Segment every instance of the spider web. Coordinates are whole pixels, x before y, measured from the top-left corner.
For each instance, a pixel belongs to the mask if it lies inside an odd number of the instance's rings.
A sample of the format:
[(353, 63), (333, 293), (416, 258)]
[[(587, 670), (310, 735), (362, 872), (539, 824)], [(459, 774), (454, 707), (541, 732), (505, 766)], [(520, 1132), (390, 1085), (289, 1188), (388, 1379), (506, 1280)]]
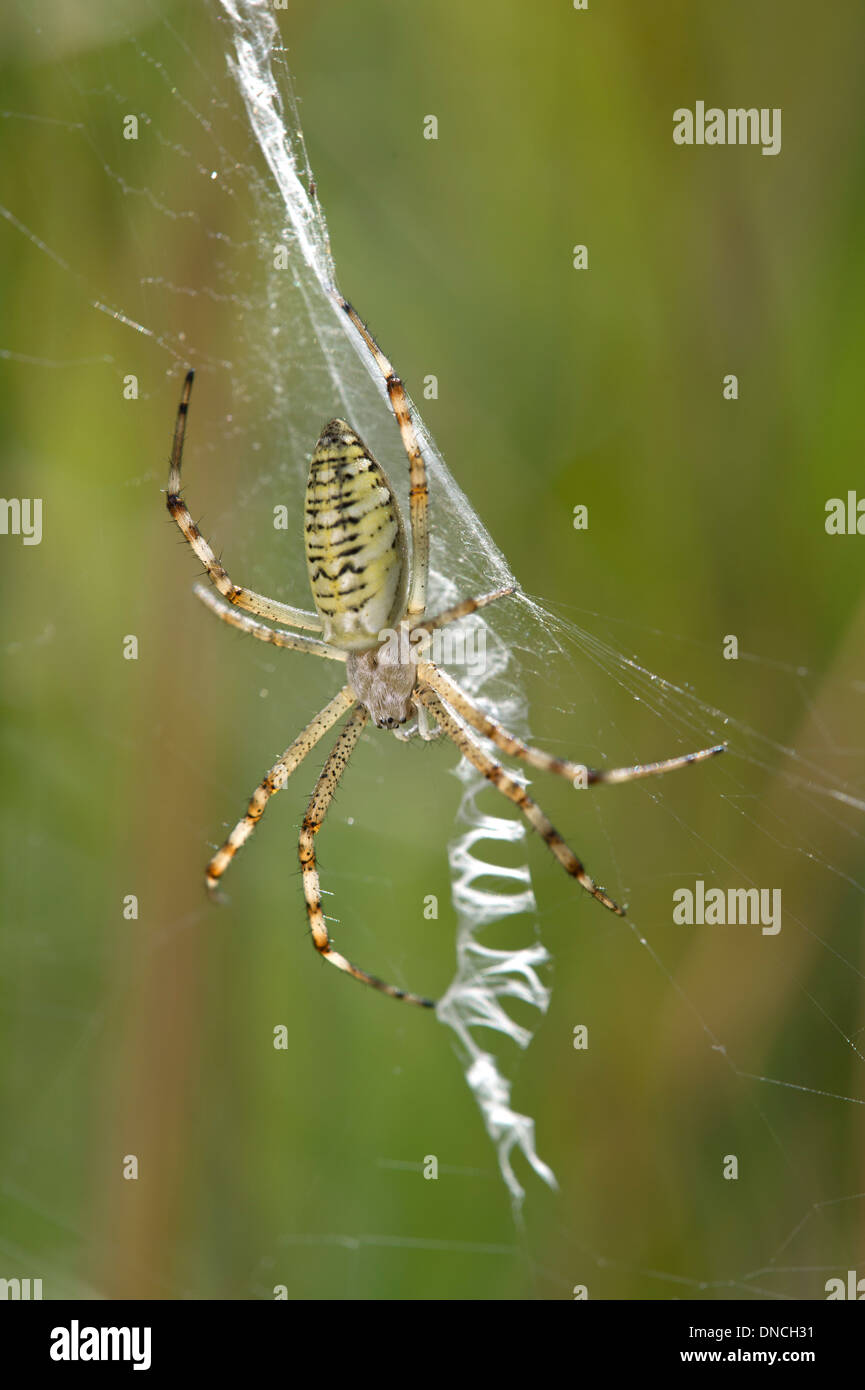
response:
[[(510, 1107), (510, 1087), (492, 1053), (478, 1045), (472, 1029), (481, 1026), (506, 1035), (525, 1048), (531, 1040), (531, 1031), (510, 1019), (501, 999), (518, 998), (543, 1011), (550, 998), (535, 969), (548, 959), (539, 943), (515, 952), (479, 944), (476, 931), (508, 914), (533, 910), (531, 890), (511, 890), (510, 879), (526, 880), (527, 870), (504, 871), (481, 856), (484, 841), (514, 842), (516, 828), (511, 818), (485, 815), (475, 801), (484, 784), (483, 776), (465, 762), (460, 772), (466, 788), (458, 816), (471, 827), (451, 845), (450, 860), (454, 876), (454, 904), (458, 917), (458, 972), (438, 1007), (438, 1017), (455, 1029), (468, 1064), (466, 1076), (497, 1149), (502, 1174), (517, 1204), (525, 1195), (509, 1159), (516, 1144), (542, 1179), (555, 1186), (552, 1170), (536, 1155), (533, 1120)], [(280, 37), (269, 9), (260, 3), (222, 1), (233, 28), (234, 52), (228, 64), (241, 92), (253, 132), (277, 187), (278, 202), (267, 199), (274, 226), (284, 206), (289, 219), (283, 230), (294, 270), (293, 288), (299, 293), (344, 419), (365, 421), (359, 428), (364, 439), (380, 434), (381, 408), (370, 412), (366, 375), (358, 380), (358, 362), (378, 388), (381, 404), (388, 405), (385, 384), (367, 347), (336, 306), (336, 280), (325, 221), (318, 200), (309, 195), (314, 183), (288, 73), (281, 62), (282, 91), (273, 72)], [(450, 524), (445, 532), (432, 528), (429, 602), (434, 612), (463, 596), (514, 582), (505, 560), (451, 476), (415, 410), (415, 422), (432, 489), (442, 501)], [(473, 627), (489, 639), (489, 660), (463, 684), (474, 695), (498, 681), (499, 695), (489, 706), (501, 719), (526, 724), (515, 693), (507, 646), (493, 643), (486, 623), (477, 615)], [(406, 469), (390, 470), (402, 480), (403, 511), (407, 515)], [(283, 321), (284, 306), (276, 286), (271, 301)], [(459, 574), (465, 589), (445, 576)], [(493, 889), (482, 882), (491, 877), (498, 882)]]
[[(488, 1265), (514, 1267), (537, 1294), (560, 1297), (579, 1281), (608, 1296), (822, 1296), (823, 1279), (864, 1263), (862, 1187), (852, 1158), (862, 1131), (861, 911), (863, 890), (862, 608), (853, 614), (829, 672), (744, 651), (754, 688), (739, 700), (755, 717), (738, 718), (696, 695), (687, 682), (703, 645), (670, 629), (518, 596), (483, 623), (488, 657), (482, 676), (453, 672), (504, 724), (527, 736), (529, 708), (549, 747), (573, 752), (573, 728), (586, 730), (585, 757), (612, 764), (729, 739), (729, 753), (715, 766), (712, 817), (690, 819), (677, 792), (649, 782), (634, 791), (631, 816), (592, 802), (596, 847), (607, 864), (608, 887), (630, 908), (627, 920), (589, 931), (590, 903), (579, 904), (587, 930), (576, 975), (561, 960), (570, 945), (555, 928), (573, 900), (544, 865), (542, 895), (535, 896), (522, 827), (463, 764), (456, 833), (449, 847), (457, 963), (438, 1015), (450, 1027), (513, 1202), (524, 1198), (514, 1150), (550, 1185), (558, 1174), (565, 1206), (517, 1242), (398, 1233), (344, 1235), (321, 1229), (278, 1237), (240, 1284), (244, 1296), (267, 1296), (287, 1252), (302, 1247), (326, 1280), (336, 1268), (348, 1294), (364, 1286), (371, 1251), (469, 1263), (480, 1288), (496, 1289)], [(302, 604), (306, 579), (292, 528), (274, 566), (271, 514), (276, 502), (298, 507), (311, 444), (327, 417), (344, 414), (367, 440), (405, 502), (407, 472), (380, 380), (332, 304), (333, 262), (284, 55), (267, 6), (226, 2), (212, 11), (212, 48), (190, 47), (178, 17), (152, 8), (145, 24), (124, 14), (98, 42), (132, 49), (134, 85), (116, 85), (108, 61), (101, 82), (75, 56), (97, 42), (74, 8), (44, 6), (27, 40), (67, 85), (49, 86), (41, 108), (5, 112), (6, 129), (48, 160), (82, 144), (91, 154), (96, 195), (136, 209), (135, 251), (117, 270), (83, 271), (74, 239), (20, 186), (2, 200), (10, 247), (45, 265), (52, 293), (76, 305), (81, 324), (99, 324), (72, 347), (46, 319), (29, 337), (2, 345), (8, 369), (28, 378), (95, 374), (118, 389), (131, 371), (142, 381), (145, 409), (169, 420), (184, 366), (198, 371), (186, 468), (190, 498), (243, 582)], [(681, 1065), (675, 1084), (686, 1100), (704, 1093), (739, 1122), (745, 1141), (762, 1136), (752, 1203), (754, 1257), (742, 1264), (744, 1246), (706, 1251), (697, 1273), (643, 1259), (638, 1236), (621, 1259), (582, 1209), (585, 1192), (598, 1192), (604, 1178), (548, 1129), (537, 1148), (532, 1106), (551, 1067), (564, 1106), (572, 1025), (592, 1010), (585, 980), (636, 974), (646, 1007), (627, 1024), (636, 1036), (660, 1025)], [(669, 924), (669, 890), (696, 877), (744, 887), (797, 880), (785, 909), (780, 966), (748, 942), (729, 973), (713, 941), (684, 954)], [(433, 604), (509, 582), (511, 570), (422, 429), (433, 499)], [(59, 1231), (71, 1223), (26, 1175), (35, 1149), (51, 1135), (50, 1104), (99, 1034), (104, 1012), (95, 1004), (39, 1106), (29, 1108), (4, 1167), (6, 1198)], [(205, 808), (179, 810), (190, 858), (213, 831), (212, 810), (238, 797), (234, 780), (189, 765), (208, 795)], [(131, 151), (115, 134), (122, 116), (136, 112), (145, 131), (158, 92), (176, 118), (153, 128), (161, 159), (137, 177)], [(76, 617), (72, 600), (31, 633), (13, 623), (6, 656), (30, 667)], [(114, 474), (96, 471), (87, 484), (119, 478), (136, 508), (150, 507), (165, 470), (126, 464), (113, 446)], [(56, 1287), (87, 1291), (57, 1237), (48, 1241)], [(204, 1287), (192, 1257), (181, 1275), (161, 1276), (167, 1297)], [(575, 794), (546, 787), (539, 797), (566, 831)], [(350, 810), (341, 801), (332, 814), (351, 826), (378, 777), (366, 771)], [(465, 1190), (490, 1176), (483, 1169), (442, 1164), (441, 1172)], [(412, 948), (395, 957), (390, 978), (419, 987)], [(537, 1013), (549, 1011), (556, 1044), (529, 1048)], [(383, 1156), (373, 1159), (382, 1174), (418, 1172), (417, 1161)], [(305, 665), (293, 679), (326, 696), (328, 674)], [(197, 926), (197, 915), (165, 920), (163, 936), (172, 942)], [(189, 603), (182, 628), (203, 627), (202, 645), (221, 637)], [(34, 1258), (9, 1225), (3, 1249), (14, 1263)], [(554, 929), (558, 989), (554, 994), (541, 927)], [(344, 290), (376, 332), (374, 304), (348, 283)], [(798, 727), (795, 742), (771, 737), (780, 712)], [(784, 1175), (782, 1198), (767, 1215), (776, 1161)], [(277, 684), (273, 665), (254, 653), (263, 682)], [(586, 1116), (586, 1133), (605, 1128), (606, 1115)], [(26, 861), (35, 875), (40, 851), (37, 834)], [(126, 439), (129, 425), (115, 418), (111, 439)], [(75, 1226), (65, 1234), (72, 1248), (88, 1234)], [(398, 343), (381, 343), (400, 371)], [(737, 1148), (724, 1130), (718, 1152)], [(511, 1100), (515, 1074), (524, 1102)], [(636, 1107), (630, 1088), (618, 1103)]]

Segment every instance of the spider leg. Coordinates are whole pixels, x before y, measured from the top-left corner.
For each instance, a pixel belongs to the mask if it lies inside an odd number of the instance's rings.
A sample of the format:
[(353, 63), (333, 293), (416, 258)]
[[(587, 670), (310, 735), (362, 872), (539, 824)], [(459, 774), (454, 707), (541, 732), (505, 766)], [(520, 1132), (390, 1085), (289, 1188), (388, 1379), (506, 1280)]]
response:
[(343, 772), (368, 718), (368, 712), (364, 706), (357, 704), (342, 730), (322, 770), (310, 800), (301, 830), (299, 842), (299, 857), (302, 870), (304, 893), (313, 941), (316, 949), (325, 959), (342, 971), (391, 997), (428, 1008), (435, 1007), (434, 1001), (403, 991), (363, 971), (334, 949), (327, 928), (321, 904), (320, 882), (315, 858), (314, 839), (321, 826)]
[(221, 847), (211, 858), (206, 871), (206, 885), (210, 894), (214, 893), (222, 877), (235, 855), (251, 836), (263, 814), (272, 795), (279, 791), (306, 756), (342, 714), (352, 706), (356, 697), (347, 685), (334, 698), (303, 730), (268, 772), (253, 793), (244, 816), (237, 823)]
[(265, 624), (223, 602), (211, 588), (199, 583), (193, 586), (194, 595), (222, 621), (246, 634), (279, 647), (301, 651), (345, 662), (347, 658), (346, 652), (316, 638), (270, 628)]
[(409, 742), (418, 732), (418, 722), (414, 722), (403, 727), (393, 729), (393, 734), (396, 739), (402, 742)]
[(409, 461), (410, 479), (410, 520), (412, 539), (411, 576), (406, 613), (409, 618), (423, 615), (425, 608), (429, 561), (429, 528), (428, 509), (429, 493), (424, 460), (412, 417), (412, 408), (402, 382), (368, 329), (354, 309), (342, 296), (336, 294), (336, 302), (352, 323), (370, 352), (384, 380), (393, 411), (400, 430), (403, 446)]
[(194, 375), (191, 370), (186, 377), (177, 416), (171, 457), (167, 501), (167, 509), (194, 552), (203, 565), (214, 585), (229, 603), (247, 611), (278, 622), (312, 631), (322, 631), (322, 624), (317, 615), (268, 598), (251, 590), (235, 585), (221, 564), (211, 546), (201, 533), (181, 496), (181, 465), (189, 403)]
[(436, 720), (464, 755), (500, 792), (517, 806), (531, 826), (538, 831), (547, 846), (569, 875), (578, 881), (583, 888), (606, 907), (621, 917), (625, 912), (595, 884), (576, 855), (570, 848), (537, 804), (528, 795), (523, 787), (505, 772), (503, 768), (486, 754), (473, 737), (458, 721), (430, 686), (419, 686), (415, 696), (434, 716)]
[(628, 767), (609, 769), (595, 769), (550, 755), (523, 742), (481, 711), (453, 680), (431, 662), (418, 663), (418, 677), (447, 701), (471, 727), (486, 737), (504, 752), (542, 770), (554, 773), (580, 785), (617, 784), (665, 774), (708, 759), (724, 752), (727, 744), (715, 745), (658, 762), (638, 764)]
[(418, 716), (417, 729), (420, 738), (426, 742), (433, 741), (442, 736), (444, 729), (439, 725), (434, 724), (430, 719), (427, 709), (422, 703), (415, 702)]
[(416, 735), (424, 742), (434, 741), (442, 735), (443, 730), (432, 723), (425, 707), (413, 701), (417, 714), (417, 720), (400, 728), (393, 729), (394, 738), (402, 742), (410, 742)]
[(516, 593), (516, 586), (510, 585), (480, 596), (464, 600), (452, 607), (412, 625), (412, 631), (425, 631), (429, 632), (452, 623), (475, 612), (500, 598), (510, 596)]

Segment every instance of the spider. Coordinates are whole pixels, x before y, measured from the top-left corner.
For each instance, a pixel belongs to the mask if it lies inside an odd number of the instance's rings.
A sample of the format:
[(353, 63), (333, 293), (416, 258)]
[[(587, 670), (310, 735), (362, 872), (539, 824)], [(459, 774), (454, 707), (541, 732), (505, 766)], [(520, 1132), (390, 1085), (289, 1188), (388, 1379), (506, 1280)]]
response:
[(597, 771), (530, 747), (483, 712), (460, 686), (424, 655), (433, 632), (516, 592), (512, 585), (466, 600), (432, 615), (426, 611), (429, 558), (428, 491), (425, 464), (402, 383), (353, 307), (339, 296), (338, 305), (360, 334), (384, 379), (409, 464), (411, 555), (409, 562), (402, 513), (384, 472), (354, 430), (339, 418), (327, 423), (312, 456), (305, 498), (305, 548), (315, 612), (299, 609), (235, 584), (200, 531), (181, 496), (181, 461), (194, 372), (187, 373), (178, 411), (171, 455), (167, 507), (221, 597), (205, 584), (196, 584), (194, 593), (222, 622), (273, 645), (345, 663), (347, 682), (286, 749), (253, 792), (246, 811), (206, 867), (206, 886), (212, 895), (237, 852), (251, 836), (272, 797), (341, 716), (348, 715), (315, 785), (300, 831), (299, 852), (304, 894), (313, 943), (320, 955), (343, 972), (393, 998), (428, 1008), (436, 1007), (433, 1000), (399, 989), (357, 967), (335, 949), (323, 914), (314, 843), (343, 772), (368, 720), (406, 739), (416, 733), (426, 741), (444, 733), (499, 792), (516, 805), (567, 873), (606, 908), (623, 917), (625, 912), (592, 880), (581, 862), (523, 786), (487, 753), (475, 737), (478, 733), (504, 753), (531, 766), (588, 785), (626, 782), (672, 771), (724, 752), (723, 744), (657, 762)]

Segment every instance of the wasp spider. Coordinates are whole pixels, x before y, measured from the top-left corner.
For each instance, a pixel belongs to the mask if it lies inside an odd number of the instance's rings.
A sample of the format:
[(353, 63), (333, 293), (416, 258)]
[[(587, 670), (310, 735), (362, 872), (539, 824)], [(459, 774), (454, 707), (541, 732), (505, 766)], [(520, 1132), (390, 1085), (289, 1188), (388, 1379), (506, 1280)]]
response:
[(569, 875), (606, 908), (621, 916), (623, 912), (589, 876), (582, 863), (520, 783), (486, 752), (475, 736), (479, 734), (503, 752), (532, 766), (587, 785), (624, 782), (670, 772), (722, 752), (724, 744), (659, 762), (597, 771), (528, 746), (484, 713), (454, 681), (424, 656), (431, 633), (515, 592), (512, 586), (466, 600), (431, 616), (426, 610), (429, 549), (427, 477), (406, 394), (399, 378), (352, 307), (342, 299), (338, 304), (362, 337), (384, 379), (409, 463), (411, 551), (410, 563), (400, 508), (383, 471), (350, 425), (336, 418), (326, 425), (313, 453), (305, 499), (306, 556), (315, 612), (298, 609), (235, 584), (196, 525), (181, 495), (181, 464), (193, 372), (188, 372), (179, 407), (171, 457), (167, 507), (221, 597), (205, 584), (196, 585), (195, 594), (221, 620), (248, 635), (278, 647), (312, 654), (346, 664), (346, 683), (290, 745), (254, 790), (246, 811), (207, 866), (205, 883), (213, 893), (236, 853), (251, 836), (272, 797), (341, 716), (348, 716), (319, 776), (301, 826), (299, 854), (307, 910), (314, 948), (338, 969), (396, 999), (431, 1008), (435, 1001), (401, 990), (363, 971), (335, 949), (323, 914), (314, 843), (341, 776), (367, 721), (407, 738), (416, 733), (425, 740), (444, 733), (499, 792), (516, 805)]

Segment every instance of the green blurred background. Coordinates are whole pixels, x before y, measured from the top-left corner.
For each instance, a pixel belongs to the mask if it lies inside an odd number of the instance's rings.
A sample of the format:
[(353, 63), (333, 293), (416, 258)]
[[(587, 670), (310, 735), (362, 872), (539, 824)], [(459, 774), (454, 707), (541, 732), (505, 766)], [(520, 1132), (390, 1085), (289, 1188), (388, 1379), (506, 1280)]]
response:
[[(240, 407), (257, 402), (232, 300), (254, 283), (253, 204), (214, 196), (197, 164), (211, 140), (196, 112), (242, 141), (223, 64), (228, 37), (203, 4), (121, 5), (52, 0), (2, 17), (2, 203), (18, 222), (1, 221), (3, 495), (45, 499), (41, 546), (2, 536), (4, 689), (1, 1277), (43, 1277), (45, 1296), (267, 1298), (282, 1283), (292, 1298), (568, 1298), (579, 1283), (595, 1298), (822, 1296), (824, 1280), (855, 1265), (865, 1227), (862, 1162), (864, 813), (825, 794), (836, 785), (864, 795), (862, 538), (826, 536), (825, 500), (864, 487), (862, 431), (865, 122), (861, 77), (865, 14), (858, 3), (598, 5), (331, 0), (290, 5), (279, 17), (341, 282), (398, 366), (452, 470), (529, 593), (705, 702), (671, 696), (666, 720), (639, 701), (625, 667), (599, 671), (579, 639), (550, 661), (541, 640), (525, 662), (532, 730), (544, 746), (594, 761), (660, 757), (717, 737), (730, 713), (728, 757), (675, 783), (608, 790), (587, 806), (566, 786), (535, 785), (542, 803), (612, 894), (628, 900), (636, 931), (577, 895), (537, 842), (528, 842), (538, 913), (483, 936), (489, 945), (541, 936), (554, 957), (552, 1005), (527, 1053), (489, 1038), (561, 1186), (553, 1195), (523, 1166), (527, 1201), (517, 1224), (446, 1029), (346, 982), (319, 962), (307, 943), (294, 844), (314, 765), (283, 796), (233, 870), (227, 909), (203, 902), (202, 864), (268, 764), (334, 688), (332, 670), (243, 641), (210, 620), (188, 592), (197, 568), (166, 520), (162, 492), (181, 367), (163, 347), (177, 335), (250, 376)], [(319, 846), (344, 949), (363, 965), (422, 992), (441, 992), (454, 970), (447, 856), (459, 797), (452, 752), (366, 737)], [(238, 578), (303, 605), (302, 573), (248, 510), (267, 473), (204, 361), (197, 390), (188, 495)], [(673, 927), (670, 892), (695, 880), (784, 889), (783, 932)], [(783, 108), (783, 152), (674, 147), (672, 110), (695, 103)], [(289, 409), (302, 413), (303, 353), (293, 355)], [(152, 327), (149, 339), (93, 307), (94, 299)], [(147, 113), (137, 143), (121, 139), (124, 113)], [(743, 659), (721, 659), (724, 635), (737, 634)], [(738, 374), (740, 400), (721, 399), (725, 373)], [(739, 1181), (722, 1180), (724, 1155), (739, 1156)], [(588, 245), (589, 270), (571, 268), (574, 244)], [(125, 1154), (139, 1156), (139, 1180), (122, 1180)], [(138, 636), (139, 660), (122, 660), (124, 635)], [(589, 531), (572, 529), (576, 504), (589, 506)], [(140, 399), (123, 400), (126, 373), (139, 376)], [(422, 400), (426, 374), (438, 375), (439, 399)], [(577, 1023), (589, 1026), (588, 1051), (571, 1046)], [(139, 897), (138, 921), (123, 920), (122, 899)], [(438, 141), (421, 138), (428, 113), (439, 117)], [(421, 1176), (426, 1154), (440, 1161), (438, 1182)], [(423, 898), (440, 900), (439, 921), (424, 921)]]

